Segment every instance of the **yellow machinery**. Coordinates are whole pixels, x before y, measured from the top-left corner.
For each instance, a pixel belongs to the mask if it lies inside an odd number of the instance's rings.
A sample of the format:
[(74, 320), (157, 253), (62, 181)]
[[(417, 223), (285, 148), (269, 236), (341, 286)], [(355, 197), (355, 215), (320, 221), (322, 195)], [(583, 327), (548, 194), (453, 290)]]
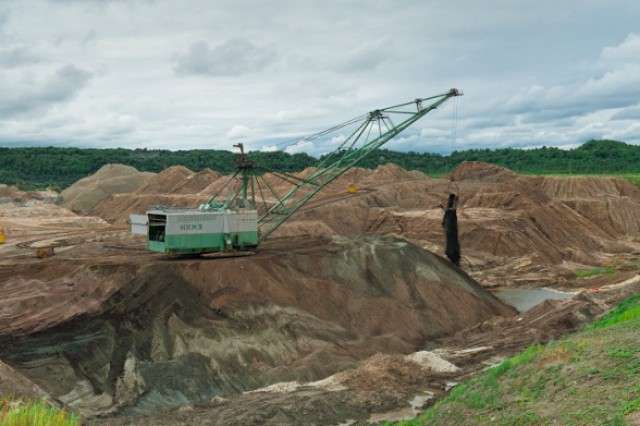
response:
[(356, 185), (352, 183), (347, 188), (347, 193), (354, 194), (358, 192), (358, 189)]
[(0, 226), (0, 244), (4, 244), (6, 241), (6, 235), (2, 226)]

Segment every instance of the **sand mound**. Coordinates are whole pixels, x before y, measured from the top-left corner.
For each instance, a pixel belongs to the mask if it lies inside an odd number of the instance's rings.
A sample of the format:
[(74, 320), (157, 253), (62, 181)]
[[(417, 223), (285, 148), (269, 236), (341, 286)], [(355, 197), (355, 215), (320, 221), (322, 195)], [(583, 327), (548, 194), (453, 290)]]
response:
[(0, 197), (13, 198), (19, 197), (25, 194), (24, 193), (24, 192), (19, 190), (17, 187), (4, 184), (0, 184)]
[(337, 233), (323, 222), (318, 220), (296, 220), (289, 223), (285, 223), (278, 231), (278, 236), (281, 237), (300, 236), (323, 237), (331, 236)]
[[(443, 250), (442, 212), (439, 206), (445, 203), (449, 192), (457, 192), (460, 197), (459, 231), (465, 262), (477, 265), (525, 265), (532, 270), (541, 265), (558, 265), (558, 275), (566, 272), (559, 266), (566, 262), (597, 264), (605, 255), (636, 251), (634, 240), (640, 240), (640, 189), (622, 179), (605, 177), (556, 177), (522, 176), (502, 167), (479, 162), (465, 162), (450, 175), (452, 180), (431, 178), (419, 172), (410, 172), (390, 163), (372, 170), (354, 168), (328, 186), (273, 235), (274, 237), (374, 234), (396, 234), (422, 242), (431, 249)], [(143, 188), (135, 192), (105, 196), (90, 212), (114, 223), (126, 223), (129, 214), (143, 212), (153, 205), (194, 207), (204, 202), (228, 183), (228, 177), (209, 170), (193, 173), (183, 167), (172, 167), (157, 175)], [(267, 173), (264, 177), (280, 197), (291, 188), (291, 183)], [(262, 187), (269, 204), (276, 200), (268, 188)], [(297, 175), (303, 177), (315, 172), (315, 168), (308, 168)], [(357, 192), (347, 192), (350, 184), (355, 184)], [(492, 277), (482, 276), (484, 280), (494, 281)], [(508, 275), (502, 270), (498, 273), (504, 277)], [(551, 281), (554, 275), (550, 272), (547, 276)]]
[(111, 223), (120, 224), (126, 224), (131, 213), (143, 213), (153, 206), (196, 207), (207, 201), (208, 197), (203, 195), (176, 195), (154, 194), (136, 194), (117, 194), (109, 196), (96, 205), (91, 212), (94, 215), (98, 216)]
[(142, 187), (135, 192), (139, 194), (166, 194), (171, 193), (178, 186), (182, 185), (186, 179), (191, 177), (194, 173), (185, 167), (183, 166), (172, 166), (157, 174)]
[(112, 194), (127, 193), (131, 193), (137, 190), (148, 182), (154, 175), (153, 173), (141, 172), (132, 167), (118, 164), (108, 164), (99, 169), (95, 174), (79, 180), (61, 193), (64, 206), (74, 211), (82, 213), (89, 213), (98, 203)]
[(518, 177), (514, 172), (506, 168), (496, 165), (482, 162), (472, 161), (466, 161), (461, 164), (449, 175), (451, 180), (455, 181), (476, 180), (481, 180), (487, 182), (503, 182)]
[[(199, 192), (199, 194), (210, 197), (224, 190), (226, 185), (229, 183), (230, 176), (221, 175), (221, 176), (214, 180), (212, 182)], [(268, 196), (266, 188), (262, 188), (263, 192), (265, 192), (265, 196)]]
[(370, 182), (394, 182), (403, 180), (420, 179), (429, 179), (426, 175), (418, 171), (408, 171), (393, 163), (390, 163), (378, 166), (377, 168), (367, 174), (366, 180)]
[(210, 169), (204, 169), (204, 170), (188, 176), (174, 187), (171, 192), (175, 194), (196, 194), (203, 191), (223, 176), (221, 174)]
[(425, 371), (416, 363), (407, 359), (400, 355), (396, 355), (376, 354), (363, 362), (355, 369), (346, 371), (342, 373), (339, 373), (335, 376), (350, 389), (355, 390), (373, 391), (385, 393), (395, 390), (404, 386), (418, 384), (424, 379)]
[(640, 200), (640, 189), (625, 179), (614, 177), (589, 177), (580, 176), (576, 177), (544, 177), (540, 183), (541, 189), (550, 197), (560, 199), (567, 199), (609, 197), (632, 197)]

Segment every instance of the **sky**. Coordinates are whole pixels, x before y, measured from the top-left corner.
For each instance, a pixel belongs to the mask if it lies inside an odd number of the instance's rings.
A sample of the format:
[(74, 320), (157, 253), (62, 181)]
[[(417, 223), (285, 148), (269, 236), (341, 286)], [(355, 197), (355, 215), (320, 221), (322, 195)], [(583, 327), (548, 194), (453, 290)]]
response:
[(461, 149), (553, 146), (572, 148), (592, 138), (610, 138), (640, 145), (640, 2), (636, 0), (474, 0), (323, 1), (164, 0), (0, 0), (0, 146), (63, 146), (183, 149), (198, 148), (227, 149), (241, 141), (251, 150), (271, 150), (286, 145), (289, 152), (304, 151), (316, 156), (329, 150), (332, 144), (310, 143), (289, 145), (285, 143), (375, 109), (457, 88), (465, 94), (430, 114), (385, 146), (394, 150), (444, 153)]

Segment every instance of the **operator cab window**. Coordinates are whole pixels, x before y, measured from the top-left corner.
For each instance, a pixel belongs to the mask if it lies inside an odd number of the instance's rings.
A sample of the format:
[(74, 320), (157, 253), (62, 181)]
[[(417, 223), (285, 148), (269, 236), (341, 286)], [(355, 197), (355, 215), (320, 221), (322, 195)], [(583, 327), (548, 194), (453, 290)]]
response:
[(152, 241), (165, 242), (166, 219), (166, 215), (150, 214), (148, 215), (149, 222), (149, 240)]

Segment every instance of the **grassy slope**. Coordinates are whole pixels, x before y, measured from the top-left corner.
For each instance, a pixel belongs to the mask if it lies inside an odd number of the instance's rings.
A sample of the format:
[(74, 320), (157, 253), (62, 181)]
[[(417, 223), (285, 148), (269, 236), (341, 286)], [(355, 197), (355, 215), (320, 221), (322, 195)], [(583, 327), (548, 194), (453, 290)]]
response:
[(640, 295), (636, 295), (622, 303), (600, 320), (581, 331), (561, 340), (542, 346), (533, 346), (516, 356), (472, 379), (459, 385), (444, 399), (412, 421), (400, 422), (399, 425), (540, 425), (544, 424), (571, 425), (611, 425), (640, 424)]
[(640, 174), (622, 174), (621, 176), (637, 186), (640, 186)]
[(58, 410), (43, 402), (17, 403), (7, 400), (0, 399), (0, 426), (76, 426), (81, 425), (78, 417), (71, 413), (64, 411)]

